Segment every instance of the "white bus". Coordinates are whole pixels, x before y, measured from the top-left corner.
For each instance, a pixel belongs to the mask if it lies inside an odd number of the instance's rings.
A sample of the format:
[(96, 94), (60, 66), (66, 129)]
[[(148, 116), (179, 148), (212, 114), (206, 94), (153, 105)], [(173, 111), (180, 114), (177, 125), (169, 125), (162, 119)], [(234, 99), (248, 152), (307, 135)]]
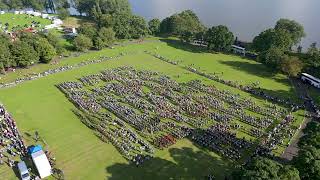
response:
[(313, 86), (317, 88), (320, 88), (320, 79), (317, 78), (313, 76), (306, 73), (302, 73), (301, 76), (301, 80), (308, 83)]

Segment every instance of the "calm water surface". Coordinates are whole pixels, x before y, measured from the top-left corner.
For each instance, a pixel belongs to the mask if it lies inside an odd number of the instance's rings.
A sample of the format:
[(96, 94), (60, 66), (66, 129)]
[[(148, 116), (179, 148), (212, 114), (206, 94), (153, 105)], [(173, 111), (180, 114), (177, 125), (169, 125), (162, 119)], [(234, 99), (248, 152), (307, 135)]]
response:
[(250, 41), (258, 34), (262, 31), (270, 27), (274, 26), (276, 21), (281, 18), (286, 18), (293, 19), (304, 25), (307, 36), (303, 39), (302, 44), (304, 47), (308, 47), (311, 43), (316, 41), (320, 46), (320, 0), (130, 0), (134, 13), (143, 16), (148, 19), (156, 18), (156, 17), (161, 19), (183, 10), (187, 9), (191, 9), (196, 12), (204, 24), (208, 26), (219, 25), (227, 25), (241, 40)]

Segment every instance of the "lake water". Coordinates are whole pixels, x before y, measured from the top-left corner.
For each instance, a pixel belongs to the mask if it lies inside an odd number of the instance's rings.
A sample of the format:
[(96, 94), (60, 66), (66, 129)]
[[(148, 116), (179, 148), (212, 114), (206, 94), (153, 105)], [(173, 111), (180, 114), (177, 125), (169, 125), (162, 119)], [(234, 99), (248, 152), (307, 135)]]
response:
[(134, 13), (143, 16), (148, 19), (157, 18), (162, 19), (175, 13), (183, 10), (190, 9), (197, 13), (199, 17), (206, 26), (220, 25), (220, 24), (228, 26), (233, 33), (241, 40), (250, 41), (263, 30), (274, 26), (277, 20), (281, 18), (286, 18), (296, 20), (304, 26), (307, 36), (303, 39), (302, 44), (304, 48), (308, 47), (313, 42), (317, 42), (320, 46), (320, 0), (129, 0), (132, 6)]

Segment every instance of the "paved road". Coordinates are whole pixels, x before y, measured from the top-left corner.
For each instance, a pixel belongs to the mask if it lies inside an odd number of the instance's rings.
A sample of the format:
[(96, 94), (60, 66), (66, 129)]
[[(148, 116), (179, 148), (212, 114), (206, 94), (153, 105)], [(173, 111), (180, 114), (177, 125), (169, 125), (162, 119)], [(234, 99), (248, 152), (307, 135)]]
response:
[[(299, 129), (299, 131), (295, 138), (291, 141), (290, 145), (289, 145), (281, 156), (281, 158), (282, 158), (287, 161), (291, 161), (293, 158), (293, 157), (297, 155), (299, 150), (298, 143), (301, 137), (304, 135), (303, 130), (310, 121), (312, 121), (312, 118), (305, 116), (305, 118)], [(306, 85), (302, 84), (300, 80), (298, 79), (292, 79), (290, 80), (295, 89), (298, 96), (301, 97), (309, 97), (307, 93), (307, 89)], [(305, 114), (307, 115), (313, 112), (312, 106), (310, 102), (311, 101), (305, 101), (306, 109), (307, 113)]]

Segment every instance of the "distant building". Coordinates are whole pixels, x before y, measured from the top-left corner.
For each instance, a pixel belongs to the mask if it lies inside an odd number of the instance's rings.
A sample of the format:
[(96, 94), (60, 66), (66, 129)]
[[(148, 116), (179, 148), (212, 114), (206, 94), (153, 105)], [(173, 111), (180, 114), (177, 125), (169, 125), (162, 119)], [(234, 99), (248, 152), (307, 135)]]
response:
[(306, 73), (302, 73), (301, 76), (301, 80), (307, 83), (308, 83), (313, 86), (317, 88), (320, 88), (320, 79), (317, 78), (313, 76)]

